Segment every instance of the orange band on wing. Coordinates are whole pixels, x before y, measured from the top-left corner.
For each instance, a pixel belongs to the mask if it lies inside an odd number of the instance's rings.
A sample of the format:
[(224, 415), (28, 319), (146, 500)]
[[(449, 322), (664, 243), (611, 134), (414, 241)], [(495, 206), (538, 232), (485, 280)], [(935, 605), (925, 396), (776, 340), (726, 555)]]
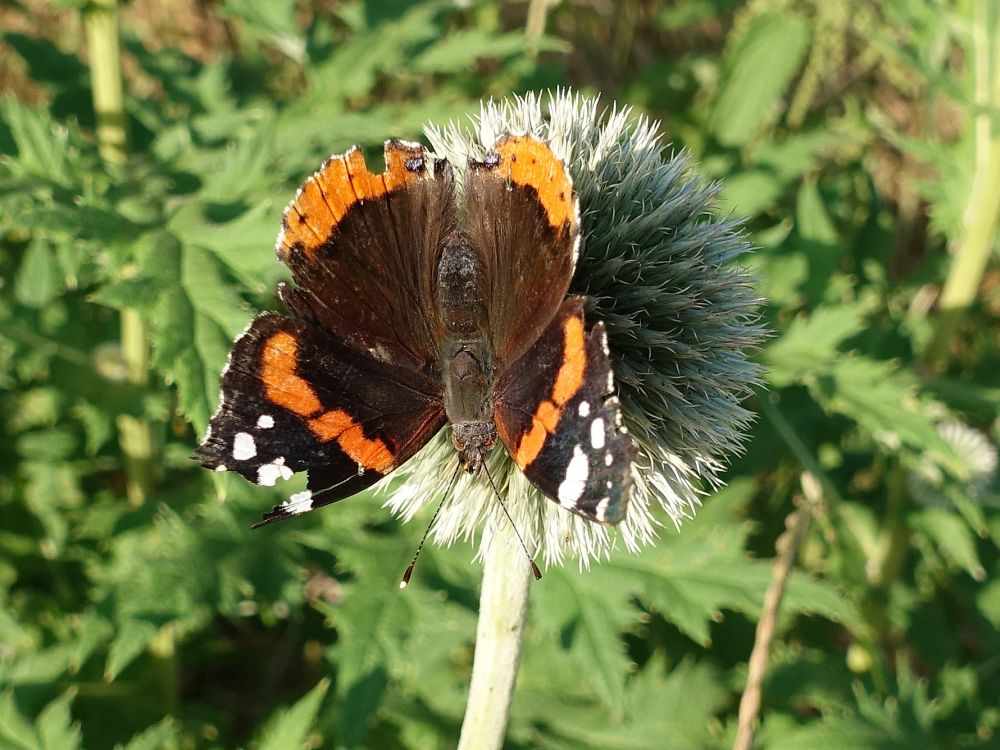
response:
[(562, 363), (556, 377), (551, 400), (542, 400), (532, 417), (532, 425), (530, 430), (520, 441), (514, 456), (515, 461), (522, 470), (536, 459), (540, 453), (548, 434), (554, 434), (560, 420), (563, 408), (583, 387), (586, 368), (586, 349), (582, 316), (576, 315), (566, 319), (563, 324), (563, 342)]
[(586, 353), (583, 321), (581, 317), (575, 316), (566, 319), (563, 326), (564, 336), (564, 344), (562, 362), (556, 378), (552, 397), (556, 404), (561, 406), (567, 402), (579, 391), (583, 384), (586, 366)]
[(273, 335), (265, 342), (262, 354), (262, 375), (266, 399), (300, 417), (307, 417), (310, 429), (322, 442), (329, 442), (335, 440), (346, 455), (365, 468), (385, 474), (394, 467), (394, 457), (391, 451), (381, 439), (367, 439), (361, 426), (347, 412), (336, 409), (323, 412), (322, 404), (309, 384), (296, 373), (298, 342), (293, 334), (282, 331)]
[(353, 460), (368, 469), (372, 469), (384, 474), (391, 470), (394, 464), (394, 456), (381, 439), (370, 439), (365, 437), (362, 426), (354, 421), (349, 414), (341, 410), (331, 410), (309, 421), (310, 429), (324, 442), (336, 440), (341, 449)]
[(545, 143), (528, 136), (507, 136), (497, 143), (494, 150), (501, 158), (500, 172), (516, 184), (531, 187), (537, 192), (540, 201), (546, 212), (551, 226), (557, 230), (575, 221), (576, 214), (573, 200), (572, 183), (566, 167)]
[(321, 410), (322, 405), (307, 381), (298, 376), (295, 371), (297, 359), (298, 342), (293, 335), (287, 332), (279, 332), (270, 337), (265, 344), (262, 355), (262, 376), (266, 396), (268, 400), (299, 416), (309, 416)]
[(409, 145), (396, 141), (386, 141), (385, 148), (386, 171), (380, 175), (374, 174), (368, 170), (361, 150), (355, 147), (344, 154), (329, 158), (318, 171), (305, 180), (296, 196), (284, 213), (282, 229), (277, 244), (279, 259), (286, 260), (294, 247), (300, 247), (310, 261), (327, 241), (352, 206), (360, 202), (379, 198), (421, 178), (427, 172), (423, 169), (424, 149), (418, 145)]

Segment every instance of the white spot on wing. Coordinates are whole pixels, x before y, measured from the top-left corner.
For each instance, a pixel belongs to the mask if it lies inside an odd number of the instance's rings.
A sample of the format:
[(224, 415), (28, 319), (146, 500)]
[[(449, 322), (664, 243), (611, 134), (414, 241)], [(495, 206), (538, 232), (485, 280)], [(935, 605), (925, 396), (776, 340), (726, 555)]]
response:
[(605, 443), (605, 424), (603, 419), (599, 417), (591, 422), (590, 431), (591, 444), (594, 449), (598, 450), (604, 447)]
[(589, 473), (589, 466), (587, 456), (579, 446), (575, 446), (573, 457), (568, 465), (565, 480), (560, 483), (557, 494), (560, 504), (567, 507), (574, 507), (583, 494)]
[(264, 429), (268, 429), (274, 426), (275, 423), (273, 417), (270, 415), (262, 415), (257, 419), (257, 424), (258, 428)]
[(581, 401), (578, 408), (578, 412), (579, 416), (585, 418), (589, 416), (590, 410), (590, 406), (589, 402), (585, 401)]
[(234, 459), (241, 461), (250, 459), (257, 455), (257, 451), (255, 443), (252, 436), (248, 433), (244, 432), (240, 432), (235, 435), (232, 454)]
[(220, 463), (215, 467), (214, 471), (219, 472), (224, 472), (228, 470), (226, 465)]
[(614, 460), (612, 453), (608, 452), (605, 456), (604, 462), (606, 466), (610, 466), (613, 464)]
[(279, 478), (286, 480), (290, 479), (293, 475), (292, 470), (286, 466), (284, 457), (279, 457), (274, 459), (271, 463), (261, 465), (257, 470), (258, 484), (264, 486), (274, 486)]
[(604, 497), (598, 503), (595, 510), (595, 515), (598, 520), (603, 521), (607, 520), (607, 509), (610, 502), (610, 497)]
[(301, 514), (309, 511), (313, 509), (312, 496), (312, 491), (305, 490), (292, 495), (281, 504), (281, 508), (285, 513), (292, 514)]

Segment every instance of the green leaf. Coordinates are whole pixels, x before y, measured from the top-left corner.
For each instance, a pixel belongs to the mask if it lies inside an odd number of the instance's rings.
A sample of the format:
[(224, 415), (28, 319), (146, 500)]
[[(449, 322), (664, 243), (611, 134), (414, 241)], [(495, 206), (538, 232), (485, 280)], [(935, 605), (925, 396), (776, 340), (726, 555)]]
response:
[(61, 182), (64, 176), (67, 153), (67, 134), (55, 125), (45, 110), (29, 107), (12, 98), (0, 99), (0, 115), (11, 130), (17, 150), (17, 155), (14, 159), (19, 171), (54, 182)]
[(178, 728), (172, 718), (168, 717), (136, 735), (125, 745), (124, 750), (176, 750), (179, 746), (178, 741), (179, 737)]
[(31, 724), (18, 710), (12, 691), (6, 690), (0, 694), (0, 738), (5, 746), (13, 750), (39, 750), (43, 748), (42, 741)]
[(329, 687), (329, 680), (323, 679), (308, 693), (290, 708), (280, 713), (263, 732), (263, 738), (260, 745), (260, 750), (287, 750), (304, 747), (307, 738), (314, 724), (321, 705)]
[(792, 383), (801, 382), (803, 375), (824, 372), (838, 355), (838, 349), (844, 341), (860, 333), (864, 326), (864, 308), (860, 305), (837, 305), (821, 307), (808, 316), (796, 318), (779, 339), (766, 349), (767, 376), (774, 387), (784, 387)]
[(119, 307), (135, 307), (151, 323), (154, 365), (178, 388), (180, 409), (200, 430), (216, 407), (220, 373), (236, 333), (249, 322), (251, 314), (233, 290), (224, 272), (224, 267), (211, 251), (192, 245), (183, 245), (167, 233), (146, 235), (137, 246), (138, 273), (134, 276), (107, 287), (94, 297), (97, 301)]
[(438, 73), (453, 74), (469, 70), (476, 62), (485, 58), (504, 58), (514, 55), (522, 55), (529, 49), (541, 51), (550, 51), (566, 49), (565, 45), (553, 39), (528, 40), (522, 33), (499, 34), (488, 30), (475, 28), (455, 32), (444, 37), (417, 57), (413, 63), (413, 69), (420, 73)]
[(61, 697), (50, 703), (43, 709), (38, 718), (36, 724), (41, 742), (41, 747), (45, 750), (74, 750), (79, 747), (82, 739), (80, 729), (73, 721), (70, 711), (70, 706), (76, 694), (76, 689), (66, 691)]
[(217, 404), (220, 374), (235, 335), (249, 322), (248, 312), (224, 278), (220, 264), (210, 252), (197, 247), (183, 247), (172, 257), (166, 253), (160, 261), (175, 275), (175, 283), (160, 299), (153, 325), (154, 364), (178, 387), (180, 410), (197, 426), (205, 425)]
[(913, 513), (911, 517), (914, 527), (927, 536), (946, 559), (964, 570), (977, 581), (985, 580), (986, 573), (977, 551), (977, 539), (965, 520), (950, 511), (932, 508)]
[(295, 0), (226, 0), (224, 7), (227, 13), (242, 18), (253, 35), (269, 41), (285, 54), (293, 59), (301, 61), (305, 53), (305, 43), (301, 32), (296, 23)]
[(23, 261), (18, 271), (15, 289), (16, 297), (23, 305), (34, 308), (45, 308), (62, 290), (61, 280), (58, 273), (59, 268), (49, 243), (39, 240), (30, 243), (26, 249)]
[(590, 705), (559, 701), (559, 697), (548, 695), (539, 705), (539, 716), (556, 735), (566, 740), (564, 747), (597, 748), (604, 750), (642, 750), (659, 747), (675, 750), (700, 750), (711, 744), (710, 722), (714, 713), (725, 704), (727, 693), (715, 669), (709, 665), (687, 658), (665, 671), (655, 659), (641, 671), (629, 679), (626, 697), (626, 717), (621, 721), (613, 721)]
[(262, 201), (230, 221), (220, 223), (208, 221), (196, 204), (192, 203), (174, 213), (167, 226), (183, 243), (201, 246), (212, 251), (240, 281), (245, 288), (260, 293), (272, 290), (275, 282), (288, 274), (287, 269), (275, 259), (273, 244), (281, 218), (281, 208), (276, 202)]
[(625, 655), (621, 632), (624, 624), (637, 619), (637, 612), (631, 607), (627, 593), (623, 594), (618, 577), (614, 575), (606, 576), (603, 566), (583, 573), (558, 567), (551, 569), (546, 576), (546, 587), (536, 595), (536, 605), (539, 618), (550, 627), (559, 626), (567, 633), (570, 650), (581, 666), (597, 694), (616, 716), (624, 711), (625, 679), (629, 669), (629, 660)]
[(799, 69), (809, 42), (810, 34), (808, 22), (800, 16), (782, 12), (771, 12), (756, 17), (732, 49), (727, 50), (722, 82), (716, 97), (709, 124), (719, 141), (727, 145), (740, 145), (753, 138), (773, 116), (778, 101)]
[(136, 619), (128, 619), (119, 627), (110, 647), (104, 673), (105, 679), (109, 681), (115, 680), (121, 672), (142, 653), (156, 635), (159, 629), (154, 623), (148, 621)]
[(268, 120), (263, 123), (248, 137), (240, 139), (230, 148), (226, 150), (220, 163), (216, 165), (205, 165), (208, 172), (201, 193), (201, 198), (208, 201), (235, 202), (261, 191), (268, 186), (273, 187), (274, 174), (271, 169), (275, 154), (275, 132), (272, 121)]
[(324, 531), (322, 544), (332, 545), (340, 558), (356, 576), (345, 588), (342, 604), (327, 610), (327, 614), (337, 627), (338, 639), (331, 652), (337, 671), (336, 691), (339, 703), (338, 740), (342, 745), (353, 747), (364, 743), (371, 723), (383, 700), (390, 676), (404, 672), (415, 657), (409, 652), (415, 633), (423, 632), (427, 621), (440, 623), (452, 619), (439, 599), (416, 580), (402, 593), (398, 586), (399, 577), (409, 562), (419, 539), (404, 534), (389, 536), (367, 533), (353, 526), (342, 514), (334, 532)]
[(882, 362), (859, 356), (845, 356), (840, 358), (823, 374), (809, 379), (807, 383), (818, 402), (828, 410), (846, 415), (861, 424), (890, 449), (897, 449), (901, 443), (935, 461), (953, 473), (960, 472), (963, 463), (950, 444), (941, 437), (927, 408), (917, 397), (915, 378), (892, 363)]

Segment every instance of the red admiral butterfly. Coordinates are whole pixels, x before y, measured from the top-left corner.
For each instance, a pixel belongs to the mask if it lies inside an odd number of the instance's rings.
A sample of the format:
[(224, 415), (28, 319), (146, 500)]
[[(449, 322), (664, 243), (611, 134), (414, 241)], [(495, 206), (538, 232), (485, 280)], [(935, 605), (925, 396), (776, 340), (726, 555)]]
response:
[(603, 324), (585, 325), (583, 297), (566, 297), (580, 245), (579, 207), (567, 169), (546, 144), (527, 135), (502, 137), (483, 161), (470, 161), (459, 193), (448, 161), (434, 158), (419, 144), (386, 141), (384, 174), (369, 173), (359, 148), (329, 159), (300, 188), (285, 212), (275, 251), (291, 270), (295, 286), (279, 285), (278, 293), (290, 314), (262, 313), (236, 340), (221, 379), (221, 402), (195, 458), (215, 471), (235, 471), (256, 484), (269, 486), (307, 470), (309, 487), (263, 515), (262, 524), (293, 516), (353, 495), (378, 481), (411, 457), (448, 421), (461, 467), (475, 474), (498, 439), (538, 490), (568, 509), (598, 523), (617, 523), (624, 518), (636, 448), (621, 423)]

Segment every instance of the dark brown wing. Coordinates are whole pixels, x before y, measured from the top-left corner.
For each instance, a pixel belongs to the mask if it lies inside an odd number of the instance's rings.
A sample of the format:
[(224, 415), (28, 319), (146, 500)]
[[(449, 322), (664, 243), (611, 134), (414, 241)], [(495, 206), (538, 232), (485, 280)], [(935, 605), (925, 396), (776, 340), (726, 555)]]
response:
[(480, 257), (492, 348), (503, 366), (515, 361), (537, 340), (565, 298), (572, 274), (579, 242), (578, 204), (567, 168), (545, 143), (531, 137), (509, 135), (500, 139), (483, 162), (470, 162), (464, 185), (464, 228), (469, 244)]
[(613, 380), (604, 326), (600, 322), (587, 331), (584, 322), (582, 297), (566, 299), (539, 340), (522, 357), (505, 371), (498, 385), (495, 415), (499, 436), (518, 466), (538, 489), (564, 507), (593, 521), (614, 524), (624, 519), (631, 483), (631, 466), (637, 453), (633, 442), (622, 424), (619, 403), (613, 395)]
[(407, 367), (394, 366), (363, 355), (316, 328), (278, 314), (265, 313), (257, 317), (235, 343), (222, 378), (221, 404), (195, 457), (205, 467), (219, 471), (235, 471), (256, 484), (271, 486), (299, 471), (308, 471), (308, 491), (296, 494), (264, 516), (264, 523), (295, 515), (355, 494), (379, 480), (408, 459), (436, 433), (445, 420), (439, 384)]
[(381, 175), (370, 172), (358, 147), (329, 159), (303, 184), (285, 212), (276, 250), (279, 258), (291, 268), (296, 288), (282, 290), (283, 300), (296, 317), (315, 323), (348, 345), (382, 361), (407, 365), (422, 372), (435, 367), (437, 358), (438, 324), (433, 304), (434, 281), (441, 242), (456, 226), (453, 180), (447, 162), (433, 160), (421, 145), (388, 140), (384, 145), (386, 169)]

